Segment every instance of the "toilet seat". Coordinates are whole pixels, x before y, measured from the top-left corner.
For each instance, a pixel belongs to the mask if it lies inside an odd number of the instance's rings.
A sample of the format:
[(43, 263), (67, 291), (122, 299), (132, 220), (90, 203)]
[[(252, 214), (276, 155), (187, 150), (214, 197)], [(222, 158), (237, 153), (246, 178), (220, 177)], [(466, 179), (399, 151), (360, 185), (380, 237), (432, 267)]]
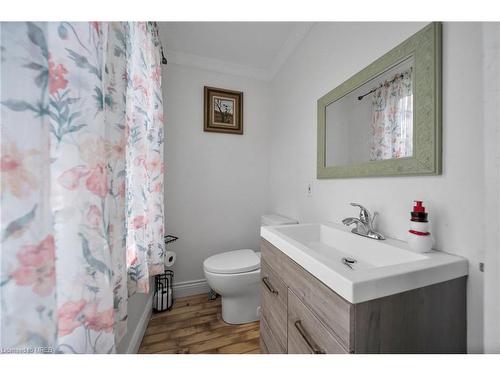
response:
[(204, 261), (204, 269), (210, 273), (221, 274), (234, 274), (243, 273), (259, 269), (260, 267), (260, 258), (257, 253), (250, 249), (244, 249), (240, 250), (230, 251), (211, 256)]

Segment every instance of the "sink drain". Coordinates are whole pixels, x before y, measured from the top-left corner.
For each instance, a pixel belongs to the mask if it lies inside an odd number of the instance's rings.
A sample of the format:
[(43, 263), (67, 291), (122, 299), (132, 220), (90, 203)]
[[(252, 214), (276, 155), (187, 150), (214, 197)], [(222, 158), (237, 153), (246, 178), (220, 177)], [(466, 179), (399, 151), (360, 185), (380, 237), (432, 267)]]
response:
[(342, 263), (351, 269), (353, 269), (352, 265), (356, 263), (357, 263), (356, 259), (347, 257), (343, 257), (342, 259)]

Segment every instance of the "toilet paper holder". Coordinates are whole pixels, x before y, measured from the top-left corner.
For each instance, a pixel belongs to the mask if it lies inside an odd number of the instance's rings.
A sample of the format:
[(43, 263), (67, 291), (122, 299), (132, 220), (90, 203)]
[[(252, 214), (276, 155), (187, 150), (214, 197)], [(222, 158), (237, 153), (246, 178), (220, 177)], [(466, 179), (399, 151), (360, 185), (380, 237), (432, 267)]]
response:
[[(155, 276), (155, 289), (153, 299), (153, 310), (156, 312), (166, 311), (172, 309), (174, 301), (173, 290), (173, 286), (174, 272), (171, 270), (167, 270), (161, 274)], [(165, 249), (167, 249), (167, 245), (179, 239), (177, 236), (169, 235), (164, 236)]]
[(177, 237), (173, 235), (165, 235), (164, 237), (165, 247), (168, 243), (169, 244), (176, 241), (177, 239), (178, 241), (178, 237)]

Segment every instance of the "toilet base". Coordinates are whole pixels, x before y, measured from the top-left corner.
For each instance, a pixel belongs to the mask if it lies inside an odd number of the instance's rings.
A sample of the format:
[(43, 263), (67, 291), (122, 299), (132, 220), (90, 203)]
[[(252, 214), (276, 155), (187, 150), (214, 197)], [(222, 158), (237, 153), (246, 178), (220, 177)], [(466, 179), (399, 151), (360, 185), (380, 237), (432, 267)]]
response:
[(260, 303), (259, 293), (255, 293), (254, 297), (249, 295), (229, 297), (222, 297), (222, 319), (229, 324), (242, 324), (252, 322), (259, 320), (258, 308)]

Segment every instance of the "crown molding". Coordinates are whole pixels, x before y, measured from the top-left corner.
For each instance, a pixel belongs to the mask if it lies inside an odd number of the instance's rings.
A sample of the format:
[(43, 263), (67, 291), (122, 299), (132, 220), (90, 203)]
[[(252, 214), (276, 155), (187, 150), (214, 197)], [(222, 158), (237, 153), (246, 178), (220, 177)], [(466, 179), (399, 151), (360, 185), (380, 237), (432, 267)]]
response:
[(278, 52), (271, 65), (268, 71), (269, 80), (273, 80), (278, 73), (286, 62), (297, 48), (302, 41), (309, 32), (314, 24), (314, 22), (303, 22), (298, 25), (294, 29), (290, 35), (284, 43)]
[(171, 51), (167, 51), (167, 56), (168, 62), (178, 65), (191, 67), (206, 70), (227, 74), (239, 76), (265, 81), (269, 81), (268, 70), (264, 69), (253, 68), (248, 66), (236, 64), (221, 60), (201, 56), (184, 52), (169, 50)]
[(264, 81), (268, 82), (273, 80), (288, 59), (293, 53), (313, 26), (314, 22), (302, 22), (295, 28), (279, 50), (276, 56), (268, 68), (255, 68), (226, 61), (178, 51), (168, 50), (166, 54), (169, 62), (173, 64), (206, 70)]

